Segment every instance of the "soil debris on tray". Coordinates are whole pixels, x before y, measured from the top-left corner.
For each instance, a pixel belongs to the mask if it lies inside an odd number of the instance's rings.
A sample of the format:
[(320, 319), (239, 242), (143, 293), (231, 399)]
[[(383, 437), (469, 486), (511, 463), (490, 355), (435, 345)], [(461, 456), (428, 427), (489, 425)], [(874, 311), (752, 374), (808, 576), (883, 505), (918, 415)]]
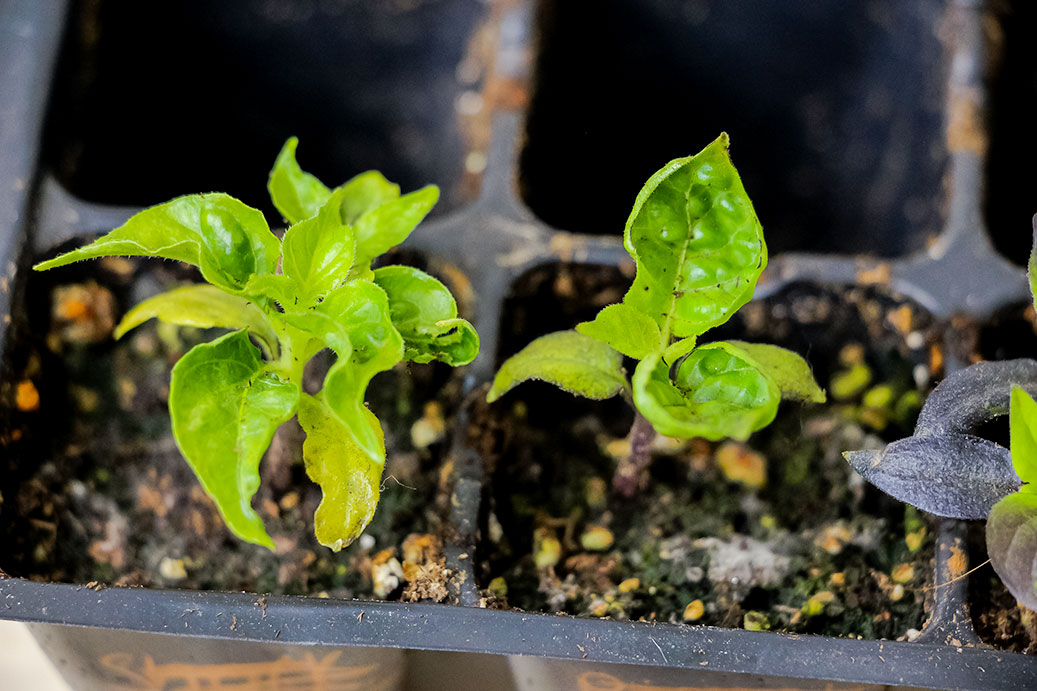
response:
[[(633, 415), (623, 400), (589, 402), (539, 384), (526, 385), (486, 410), (497, 438), (479, 574), (489, 600), (519, 609), (621, 619), (678, 622), (870, 638), (904, 638), (924, 625), (935, 529), (922, 514), (866, 485), (840, 455), (849, 448), (875, 448), (910, 431), (934, 375), (931, 348), (939, 342), (933, 320), (908, 302), (860, 288), (837, 292), (801, 286), (747, 306), (733, 322), (707, 335), (708, 339), (741, 338), (791, 347), (805, 356), (829, 394), (829, 403), (812, 406), (783, 405), (774, 423), (744, 443), (656, 438), (652, 463), (634, 497), (626, 500), (610, 489), (611, 477)], [(593, 316), (601, 301), (584, 299), (580, 309), (553, 288), (560, 283), (572, 295), (611, 295), (601, 287), (603, 270), (586, 277), (563, 266), (565, 282), (536, 274), (517, 290), (503, 324), (523, 325), (504, 336), (503, 355), (539, 334), (521, 330), (546, 300), (557, 301), (559, 329)]]
[[(58, 286), (34, 275), (18, 344), (8, 349), (7, 362), (33, 389), (4, 392), (13, 403), (1, 437), (5, 447), (0, 512), (5, 528), (0, 551), (9, 574), (44, 581), (316, 595), (345, 598), (448, 599), (447, 583), (454, 577), (441, 558), (445, 500), (440, 460), (460, 397), (460, 381), (444, 366), (411, 364), (380, 375), (370, 389), (369, 403), (384, 422), (388, 455), (380, 504), (371, 524), (357, 542), (336, 554), (318, 545), (313, 533), (313, 514), (322, 496), (319, 487), (307, 479), (301, 456), (302, 432), (294, 421), (282, 426), (261, 465), (262, 485), (253, 502), (276, 543), (276, 554), (233, 538), (176, 447), (170, 431), (167, 403), (170, 368), (185, 351), (212, 334), (151, 321), (114, 342), (110, 334), (123, 309), (161, 291), (196, 278), (195, 272), (182, 264), (126, 260), (96, 268), (69, 267)], [(403, 558), (391, 588), (379, 568), (379, 555)], [(53, 429), (48, 420), (72, 421)]]

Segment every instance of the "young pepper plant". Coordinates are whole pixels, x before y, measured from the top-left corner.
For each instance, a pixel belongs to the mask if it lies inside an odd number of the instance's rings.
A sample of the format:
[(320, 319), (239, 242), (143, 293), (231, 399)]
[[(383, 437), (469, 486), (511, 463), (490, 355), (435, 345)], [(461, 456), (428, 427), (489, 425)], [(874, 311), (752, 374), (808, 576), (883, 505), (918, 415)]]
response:
[[(524, 380), (540, 379), (587, 398), (604, 399), (621, 393), (633, 402), (637, 412), (630, 437), (631, 452), (617, 470), (613, 486), (630, 496), (648, 456), (653, 432), (674, 437), (734, 438), (741, 440), (772, 422), (782, 397), (818, 402), (826, 399), (801, 356), (777, 346), (726, 340), (699, 345), (696, 340), (710, 329), (724, 323), (753, 296), (755, 285), (768, 260), (762, 228), (728, 154), (728, 137), (725, 133), (695, 156), (676, 159), (651, 176), (637, 196), (624, 230), (624, 246), (635, 262), (636, 276), (622, 302), (604, 307), (594, 320), (577, 325), (574, 331), (557, 332), (540, 337), (503, 363), (486, 398), (492, 403)], [(628, 382), (623, 366), (623, 356), (638, 360), (632, 379)]]
[[(110, 256), (143, 256), (177, 260), (198, 267), (208, 284), (187, 285), (150, 298), (129, 311), (113, 333), (117, 339), (151, 317), (182, 326), (230, 328), (230, 333), (192, 348), (173, 366), (168, 405), (175, 441), (232, 532), (243, 540), (273, 549), (274, 544), (250, 501), (260, 485), (259, 463), (278, 427), (295, 416), (306, 434), (303, 455), (308, 476), (322, 488), (323, 497), (313, 520), (318, 542), (336, 551), (353, 541), (370, 522), (378, 502), (386, 452), (380, 422), (363, 404), (371, 378), (403, 361), (426, 362), (439, 360), (456, 367), (473, 361), (479, 349), (479, 337), (468, 321), (458, 318), (456, 302), (446, 287), (432, 276), (409, 266), (372, 267), (372, 260), (403, 241), (438, 201), (438, 189), (431, 185), (405, 195), (377, 171), (365, 172), (332, 190), (298, 166), (295, 155), (297, 139), (287, 141), (270, 172), (268, 187), (274, 205), (290, 224), (281, 241), (271, 232), (262, 213), (225, 194), (188, 195), (144, 210), (93, 243), (34, 266), (43, 271), (82, 260)], [(326, 347), (337, 356), (315, 396), (302, 390), (306, 364)]]
[[(846, 451), (844, 457), (861, 476), (891, 496), (930, 513), (944, 517), (973, 520), (986, 519), (986, 545), (991, 564), (1007, 588), (1021, 605), (1037, 610), (1037, 404), (1032, 397), (1037, 391), (1037, 361), (1028, 359), (976, 363), (947, 377), (929, 394), (919, 416), (913, 436), (890, 443), (884, 449)], [(1008, 413), (1010, 450), (974, 434), (982, 425)], [(1037, 308), (1037, 220), (1035, 216), (1034, 244), (1029, 263), (1029, 283)]]

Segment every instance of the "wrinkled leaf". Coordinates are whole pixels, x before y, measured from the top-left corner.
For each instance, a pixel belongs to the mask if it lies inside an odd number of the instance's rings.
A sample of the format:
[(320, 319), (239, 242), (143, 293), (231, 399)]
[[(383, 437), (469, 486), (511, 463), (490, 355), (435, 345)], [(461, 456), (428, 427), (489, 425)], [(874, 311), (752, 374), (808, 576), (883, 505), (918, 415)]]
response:
[(1002, 581), (1019, 603), (1030, 609), (1037, 609), (1037, 494), (1026, 492), (1012, 494), (999, 501), (990, 512), (986, 527), (987, 550), (992, 564)]
[(293, 281), (295, 305), (301, 307), (310, 307), (347, 279), (355, 255), (356, 239), (352, 228), (342, 222), (338, 209), (342, 191), (336, 191), (317, 214), (293, 225), (286, 232), (283, 242), (282, 273)]
[(767, 344), (757, 344), (740, 341), (728, 341), (733, 345), (750, 355), (757, 365), (778, 385), (783, 398), (807, 402), (823, 403), (826, 399), (825, 393), (819, 386), (813, 376), (808, 363), (796, 353), (781, 347)]
[(1037, 402), (1021, 388), (1013, 387), (1011, 395), (1010, 410), (1010, 435), (1011, 453), (1014, 470), (1022, 481), (1029, 484), (1023, 486), (1024, 491), (1037, 492), (1037, 472)]
[(269, 175), (267, 188), (274, 206), (289, 223), (294, 224), (316, 215), (331, 195), (331, 190), (314, 176), (303, 171), (299, 166), (296, 159), (297, 137), (292, 137), (287, 140), (277, 157)]
[(259, 463), (278, 426), (292, 417), (298, 405), (300, 393), (299, 385), (263, 371), (264, 366), (257, 349), (251, 344), (245, 331), (238, 331), (193, 348), (178, 361), (172, 372), (169, 397), (169, 406), (174, 436), (181, 451), (208, 494), (212, 497), (231, 531), (241, 539), (273, 549), (273, 543), (250, 502), (260, 484)]
[(298, 410), (299, 422), (306, 434), (303, 451), (307, 475), (322, 488), (323, 497), (314, 517), (314, 529), (318, 542), (336, 552), (356, 539), (372, 519), (379, 499), (381, 478), (385, 457), (383, 433), (376, 417), (366, 409), (362, 409), (362, 420), (376, 441), (377, 459), (361, 449), (354, 442), (355, 432), (344, 425), (341, 419), (329, 409), (321, 399), (303, 393)]
[(457, 317), (457, 305), (449, 290), (439, 281), (425, 272), (406, 266), (389, 266), (374, 270), (374, 280), (385, 292), (388, 298), (392, 322), (405, 341), (404, 359), (422, 363), (440, 360), (452, 366), (466, 365), (476, 358), (479, 348), (479, 338), (474, 328), (466, 321)]
[(977, 363), (948, 375), (928, 396), (917, 420), (915, 431), (916, 436), (948, 432), (973, 433), (984, 423), (1008, 414), (1012, 387), (1019, 386), (1032, 395), (1037, 394), (1037, 362), (1028, 358), (1014, 360)]
[(911, 437), (894, 442), (879, 451), (867, 450), (845, 452), (844, 457), (861, 476), (891, 496), (935, 515), (964, 519), (984, 519), (1000, 499), (1018, 490), (1020, 481), (1013, 469), (1009, 451), (993, 442), (971, 435), (950, 433)]
[(768, 261), (762, 228), (727, 152), (728, 136), (724, 134), (697, 155), (672, 161), (651, 177), (639, 193), (625, 228), (624, 239), (626, 249), (636, 261), (635, 281), (624, 299), (625, 303), (649, 315), (660, 325), (664, 338), (695, 336), (724, 322), (751, 298), (757, 279)]
[(404, 241), (435, 205), (439, 197), (439, 188), (433, 185), (429, 185), (416, 191), (382, 204), (365, 212), (356, 220), (355, 227), (357, 240), (356, 263), (360, 268), (370, 264), (371, 260)]
[(140, 303), (127, 312), (114, 331), (114, 336), (117, 340), (130, 330), (152, 318), (179, 325), (200, 328), (248, 329), (262, 339), (271, 352), (276, 351), (277, 335), (261, 310), (248, 300), (228, 293), (211, 285), (199, 284), (180, 287), (155, 296)]
[(132, 216), (127, 222), (90, 244), (36, 265), (35, 270), (46, 270), (82, 260), (110, 256), (138, 256), (157, 257), (182, 261), (199, 267), (207, 282), (233, 292), (240, 292), (252, 275), (274, 273), (280, 251), (280, 241), (270, 232), (262, 213), (225, 194), (214, 193), (180, 197), (164, 204), (148, 208)]
[(780, 399), (780, 392), (776, 384), (758, 368), (749, 355), (728, 344), (716, 343), (699, 347), (675, 365), (676, 377), (671, 381), (670, 370), (659, 353), (652, 353), (637, 366), (633, 379), (633, 397), (638, 409), (660, 434), (673, 437), (701, 437), (712, 440), (730, 438), (745, 440), (753, 432), (769, 424), (775, 417)]
[(646, 314), (624, 303), (608, 305), (598, 313), (594, 320), (576, 325), (576, 331), (606, 343), (626, 356), (642, 360), (649, 353), (659, 349), (661, 340), (661, 335), (658, 324)]
[(392, 324), (386, 293), (372, 282), (355, 280), (338, 287), (314, 308), (298, 313), (287, 312), (284, 317), (294, 326), (321, 340), (336, 353), (337, 359), (326, 375), (322, 392), (322, 399), (349, 431), (358, 447), (374, 460), (381, 454), (377, 436), (371, 431), (364, 402), (367, 386), (375, 374), (391, 368), (403, 358), (403, 339)]
[(531, 379), (546, 381), (571, 393), (595, 400), (608, 399), (628, 386), (622, 366), (622, 354), (604, 343), (575, 331), (562, 331), (541, 336), (504, 362), (497, 374), (486, 400), (492, 403), (520, 383)]

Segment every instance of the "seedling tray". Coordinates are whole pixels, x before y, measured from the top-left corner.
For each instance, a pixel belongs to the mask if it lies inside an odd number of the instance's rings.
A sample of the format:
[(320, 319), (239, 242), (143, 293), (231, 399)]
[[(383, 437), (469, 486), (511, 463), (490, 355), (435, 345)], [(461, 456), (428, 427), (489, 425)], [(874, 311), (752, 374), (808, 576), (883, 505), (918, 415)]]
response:
[[(444, 37), (428, 58), (379, 38), (378, 12), (371, 9), (367, 28), (349, 34), (386, 58), (384, 74), (374, 71), (357, 102), (343, 85), (327, 86), (330, 102), (347, 104), (310, 130), (333, 133), (334, 118), (369, 126), (367, 137), (327, 134), (330, 147), (355, 168), (380, 166), (410, 189), (430, 178), (450, 188), (446, 211), (417, 229), (408, 247), (457, 266), (471, 283), (483, 352), (466, 374), (466, 390), (475, 392), (493, 376), (503, 304), (513, 284), (533, 268), (556, 264), (621, 267), (628, 261), (619, 233), (630, 193), (664, 159), (696, 149), (722, 129), (733, 133), (736, 160), (767, 228), (773, 257), (756, 295), (769, 295), (799, 281), (834, 287), (868, 284), (908, 297), (945, 324), (948, 343), (955, 339), (953, 315), (978, 323), (1029, 298), (1022, 266), (1030, 228), (1008, 212), (1020, 202), (1002, 187), (1032, 160), (1033, 138), (1015, 139), (1010, 104), (1027, 85), (1012, 61), (1024, 59), (1010, 34), (995, 90), (983, 79), (993, 54), (980, 1), (869, 2), (869, 11), (792, 3), (745, 2), (734, 8), (696, 2), (547, 3), (538, 11), (525, 1), (443, 2), (402, 25), (402, 32), (436, 28)], [(517, 682), (541, 688), (663, 688), (733, 685), (764, 687), (829, 682), (938, 688), (1037, 688), (1037, 659), (980, 645), (968, 610), (964, 523), (939, 522), (935, 564), (932, 614), (915, 642), (869, 641), (658, 623), (612, 621), (483, 609), (474, 568), (486, 470), (477, 450), (466, 446), (469, 412), (461, 411), (453, 438), (451, 538), (446, 550), (448, 567), (465, 575), (452, 605), (327, 600), (250, 594), (85, 587), (4, 577), (0, 582), (0, 616), (33, 623), (35, 633), (69, 679), (88, 688), (154, 683), (159, 671), (195, 669), (207, 659), (257, 664), (248, 674), (294, 674), (283, 665), (303, 659), (342, 688), (391, 688), (400, 677), (398, 649), (514, 656)], [(0, 337), (9, 348), (24, 292), (26, 269), (33, 259), (59, 245), (116, 227), (137, 209), (131, 197), (155, 194), (156, 201), (197, 186), (226, 187), (217, 168), (212, 181), (183, 178), (175, 164), (155, 191), (132, 168), (143, 156), (138, 142), (114, 143), (96, 103), (65, 113), (67, 91), (51, 89), (68, 10), (65, 2), (12, 0), (0, 7), (0, 152)], [(482, 99), (459, 128), (452, 104), (461, 94), (441, 74), (471, 68), (478, 55), (483, 69), (462, 97)], [(327, 20), (317, 16), (266, 17), (303, 51), (307, 31)], [(172, 157), (206, 126), (197, 118), (169, 136), (167, 148), (146, 157)], [(287, 133), (263, 131), (302, 115), (264, 120), (236, 141), (269, 138), (275, 148)], [(408, 107), (371, 97), (381, 84), (415, 95)], [(245, 3), (206, 21), (245, 22), (262, 3)], [(275, 88), (297, 86), (298, 74), (270, 64)], [(615, 152), (609, 145), (636, 132), (645, 139), (635, 152)], [(62, 172), (69, 143), (80, 147), (78, 174)], [(384, 158), (392, 146), (363, 147), (383, 135), (410, 157)], [(830, 41), (800, 43), (796, 32), (826, 31)], [(760, 63), (788, 63), (775, 74), (756, 75)], [(230, 132), (237, 124), (233, 114), (213, 117)], [(449, 52), (473, 35), (467, 56)], [(89, 29), (81, 17), (69, 24), (75, 32)], [(182, 113), (176, 112), (158, 124), (173, 127)], [(100, 81), (111, 98), (120, 83)], [(108, 183), (130, 198), (106, 196)], [(780, 53), (788, 45), (803, 45), (801, 54)], [(428, 72), (407, 78), (419, 60)], [(1015, 22), (1028, 20), (1021, 0)], [(645, 101), (629, 96), (643, 87)]]

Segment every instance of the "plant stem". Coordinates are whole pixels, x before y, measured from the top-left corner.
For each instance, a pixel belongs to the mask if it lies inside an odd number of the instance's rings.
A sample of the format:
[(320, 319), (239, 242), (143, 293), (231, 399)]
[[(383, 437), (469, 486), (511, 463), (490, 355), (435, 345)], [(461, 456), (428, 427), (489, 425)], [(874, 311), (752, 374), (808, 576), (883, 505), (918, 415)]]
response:
[(613, 479), (613, 488), (624, 497), (632, 497), (638, 488), (640, 476), (651, 461), (651, 449), (656, 433), (650, 422), (635, 408), (635, 418), (627, 438), (629, 445), (629, 451), (618, 463)]

